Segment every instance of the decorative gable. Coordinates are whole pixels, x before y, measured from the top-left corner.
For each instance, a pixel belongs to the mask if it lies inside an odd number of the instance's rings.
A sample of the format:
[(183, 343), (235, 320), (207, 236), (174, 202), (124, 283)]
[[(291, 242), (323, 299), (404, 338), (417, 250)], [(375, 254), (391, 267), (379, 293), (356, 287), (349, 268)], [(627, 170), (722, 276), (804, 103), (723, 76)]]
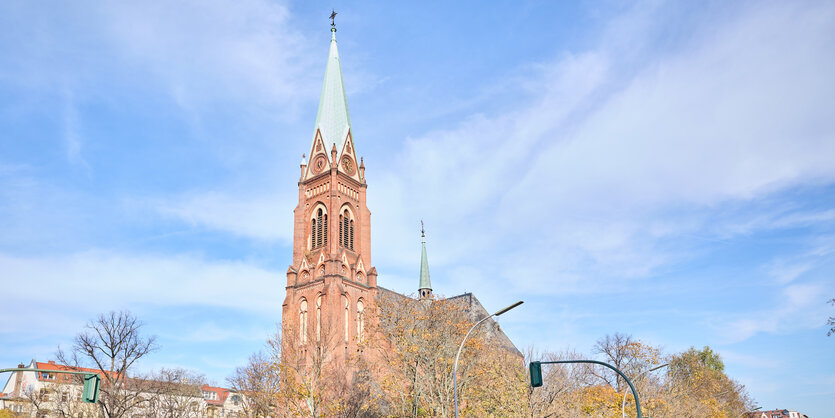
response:
[(351, 133), (349, 129), (345, 138), (343, 146), (338, 158), (338, 167), (339, 171), (345, 174), (349, 177), (359, 182), (361, 181), (360, 174), (359, 165), (354, 146)]
[(314, 139), (311, 150), (306, 172), (304, 179), (309, 179), (325, 172), (329, 171), (332, 163), (330, 159), (320, 130), (318, 128), (315, 133)]

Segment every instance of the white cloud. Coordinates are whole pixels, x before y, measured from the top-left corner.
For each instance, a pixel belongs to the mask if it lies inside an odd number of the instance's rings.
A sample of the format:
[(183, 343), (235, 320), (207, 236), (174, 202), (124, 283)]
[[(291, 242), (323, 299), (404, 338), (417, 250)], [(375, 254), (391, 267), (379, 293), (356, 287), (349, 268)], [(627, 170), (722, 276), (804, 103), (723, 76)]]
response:
[[(101, 311), (128, 309), (144, 304), (170, 306), (198, 305), (216, 306), (264, 314), (278, 318), (280, 313), (281, 300), (276, 300), (286, 280), (281, 273), (265, 270), (243, 262), (207, 261), (197, 256), (177, 255), (170, 256), (123, 254), (101, 251), (89, 251), (70, 255), (41, 257), (22, 257), (0, 254), (0, 267), (4, 280), (4, 294), (15, 295), (15, 303), (0, 306), (4, 317), (16, 317), (16, 321), (6, 321), (0, 324), (0, 333), (26, 335), (33, 330), (43, 333), (64, 329), (63, 323), (82, 320)], [(27, 309), (32, 315), (16, 316), (14, 306), (41, 306), (36, 310)], [(80, 318), (69, 318), (59, 312), (74, 312)]]
[(241, 195), (236, 193), (211, 191), (203, 193), (190, 193), (184, 196), (150, 202), (154, 210), (163, 216), (177, 218), (189, 224), (230, 233), (239, 236), (261, 240), (278, 240), (285, 243), (291, 243), (293, 231), (292, 209), (295, 203), (293, 197), (277, 195), (273, 192), (247, 195)]
[[(453, 128), (411, 138), (383, 182), (375, 183), (373, 201), (386, 202), (386, 211), (397, 215), (375, 215), (376, 240), (387, 243), (374, 249), (386, 264), (397, 265), (414, 259), (413, 231), (404, 227), (403, 219), (427, 218), (434, 264), (482, 258), (485, 276), (499, 283), (511, 276), (524, 289), (541, 287), (541, 277), (548, 277), (551, 291), (564, 292), (576, 288), (605, 288), (631, 277), (646, 277), (659, 268), (686, 257), (688, 250), (666, 245), (673, 239), (695, 233), (726, 234), (721, 225), (713, 229), (713, 222), (724, 206), (743, 205), (734, 212), (744, 217), (759, 216), (744, 204), (799, 185), (827, 184), (835, 180), (835, 122), (828, 113), (835, 103), (835, 56), (828, 54), (835, 8), (825, 4), (773, 4), (757, 6), (717, 21), (705, 15), (700, 28), (676, 49), (660, 54), (646, 45), (657, 33), (647, 33), (646, 22), (664, 20), (651, 8), (629, 16), (642, 24), (615, 23), (612, 32), (621, 34), (614, 40), (606, 38), (591, 51), (563, 57), (543, 66), (539, 77), (519, 87), (542, 86), (537, 97), (513, 113), (501, 115), (474, 115)], [(636, 65), (632, 78), (622, 79), (621, 65)], [(627, 38), (636, 50), (624, 50), (622, 40)], [(520, 273), (496, 277), (496, 269)], [(770, 221), (752, 227), (775, 227)]]
[(253, 102), (280, 103), (294, 103), (299, 97), (314, 98), (318, 77), (310, 76), (308, 66), (315, 62), (307, 52), (307, 40), (293, 28), (290, 12), (283, 3), (260, 0), (244, 0), (233, 4), (220, 1), (192, 1), (173, 3), (164, 1), (106, 4), (100, 12), (106, 17), (104, 30), (111, 35), (114, 45), (132, 63), (146, 68), (166, 82), (176, 100), (188, 108), (188, 102), (232, 98)]
[(294, 27), (291, 14), (284, 3), (266, 0), (169, 2), (160, 0), (115, 3), (83, 2), (70, 5), (56, 5), (49, 9), (8, 4), (2, 6), (6, 24), (15, 29), (3, 44), (9, 64), (0, 69), (0, 79), (7, 79), (17, 85), (50, 92), (64, 88), (72, 89), (79, 101), (95, 98), (115, 105), (123, 91), (114, 91), (113, 86), (122, 82), (147, 91), (167, 91), (171, 99), (195, 117), (220, 104), (271, 106), (278, 118), (293, 114), (297, 103), (315, 100), (320, 76), (310, 71), (312, 65), (321, 63), (322, 57), (307, 54), (309, 41)]
[(167, 335), (166, 338), (177, 340), (202, 343), (226, 341), (264, 341), (269, 336), (263, 329), (252, 327), (248, 327), (248, 329), (243, 329), (239, 326), (229, 327), (223, 327), (213, 322), (206, 322), (195, 327), (184, 334), (174, 335)]
[[(743, 341), (759, 333), (783, 333), (789, 330), (796, 330), (800, 328), (813, 328), (820, 327), (825, 322), (826, 314), (825, 295), (830, 289), (820, 284), (793, 284), (785, 287), (772, 298), (762, 299), (754, 306), (758, 309), (739, 315), (734, 315), (716, 320), (715, 324), (720, 335), (723, 335), (728, 342), (736, 342)], [(741, 318), (737, 319), (730, 319), (734, 317)]]
[(67, 157), (70, 163), (82, 167), (89, 175), (90, 171), (90, 166), (84, 158), (81, 152), (83, 144), (80, 129), (80, 122), (77, 109), (73, 101), (73, 96), (71, 91), (65, 91), (64, 96), (63, 125), (63, 131)]
[(774, 277), (778, 284), (786, 284), (793, 281), (814, 267), (811, 263), (792, 263), (782, 260), (777, 260), (769, 267), (769, 274)]

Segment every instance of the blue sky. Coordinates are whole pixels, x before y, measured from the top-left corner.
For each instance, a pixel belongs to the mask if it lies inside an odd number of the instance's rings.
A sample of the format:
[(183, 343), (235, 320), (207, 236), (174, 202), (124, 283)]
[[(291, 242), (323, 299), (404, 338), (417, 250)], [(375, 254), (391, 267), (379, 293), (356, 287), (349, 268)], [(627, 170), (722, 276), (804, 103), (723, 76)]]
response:
[(420, 256), (419, 219), (425, 219), (433, 286), (439, 295), (474, 291), (490, 311), (522, 298), (527, 304), (502, 317), (503, 327), (518, 346), (589, 351), (597, 338), (622, 331), (672, 352), (707, 344), (722, 353), (729, 374), (741, 381), (764, 408), (792, 408), (817, 417), (835, 408), (835, 338), (826, 336), (825, 319), (835, 311), (826, 301), (835, 296), (835, 101), (835, 5), (830, 2), (459, 2), (280, 2), (245, 0), (233, 2), (208, 1), (80, 2), (47, 5), (18, 0), (0, 3), (0, 285), (5, 296), (0, 304), (0, 363), (48, 359), (99, 311), (130, 309), (140, 316), (164, 348), (141, 363), (144, 369), (179, 366), (196, 369), (220, 385), (276, 328), (284, 295), (300, 157), (309, 148), (330, 37), (327, 14), (337, 8), (339, 48), (357, 151), (365, 158), (372, 223), (372, 257), (381, 285), (407, 293), (416, 291)]

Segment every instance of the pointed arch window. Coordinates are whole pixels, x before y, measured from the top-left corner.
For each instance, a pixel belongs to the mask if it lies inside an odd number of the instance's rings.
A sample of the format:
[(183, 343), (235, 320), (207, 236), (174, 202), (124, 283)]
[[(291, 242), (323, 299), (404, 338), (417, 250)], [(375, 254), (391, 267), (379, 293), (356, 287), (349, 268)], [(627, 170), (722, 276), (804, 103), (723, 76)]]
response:
[(300, 333), (299, 338), (300, 344), (305, 344), (307, 341), (307, 328), (308, 312), (308, 308), (306, 299), (302, 299), (300, 303), (299, 325)]
[(318, 248), (327, 245), (328, 237), (328, 215), (320, 206), (316, 211), (311, 220), (310, 243), (310, 249)]
[(349, 302), (346, 296), (342, 294), (342, 299), (344, 310), (344, 341), (348, 343), (349, 337)]
[(357, 337), (359, 342), (362, 342), (364, 338), (364, 306), (361, 298), (357, 303)]
[(321, 318), (322, 300), (323, 298), (321, 294), (317, 297), (316, 304), (316, 340), (317, 342), (321, 341)]
[(339, 242), (341, 246), (352, 251), (354, 250), (354, 221), (350, 211), (346, 209), (340, 214), (339, 223)]

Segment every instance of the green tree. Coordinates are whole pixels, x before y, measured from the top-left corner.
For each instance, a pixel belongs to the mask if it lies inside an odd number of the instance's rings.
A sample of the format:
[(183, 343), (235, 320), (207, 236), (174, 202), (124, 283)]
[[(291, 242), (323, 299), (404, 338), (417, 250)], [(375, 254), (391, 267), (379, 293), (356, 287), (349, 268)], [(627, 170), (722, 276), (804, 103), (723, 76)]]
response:
[(753, 403), (744, 387), (724, 373), (724, 364), (720, 355), (706, 346), (700, 350), (692, 348), (670, 357), (666, 383), (666, 390), (654, 415), (723, 417), (740, 415), (750, 408)]

